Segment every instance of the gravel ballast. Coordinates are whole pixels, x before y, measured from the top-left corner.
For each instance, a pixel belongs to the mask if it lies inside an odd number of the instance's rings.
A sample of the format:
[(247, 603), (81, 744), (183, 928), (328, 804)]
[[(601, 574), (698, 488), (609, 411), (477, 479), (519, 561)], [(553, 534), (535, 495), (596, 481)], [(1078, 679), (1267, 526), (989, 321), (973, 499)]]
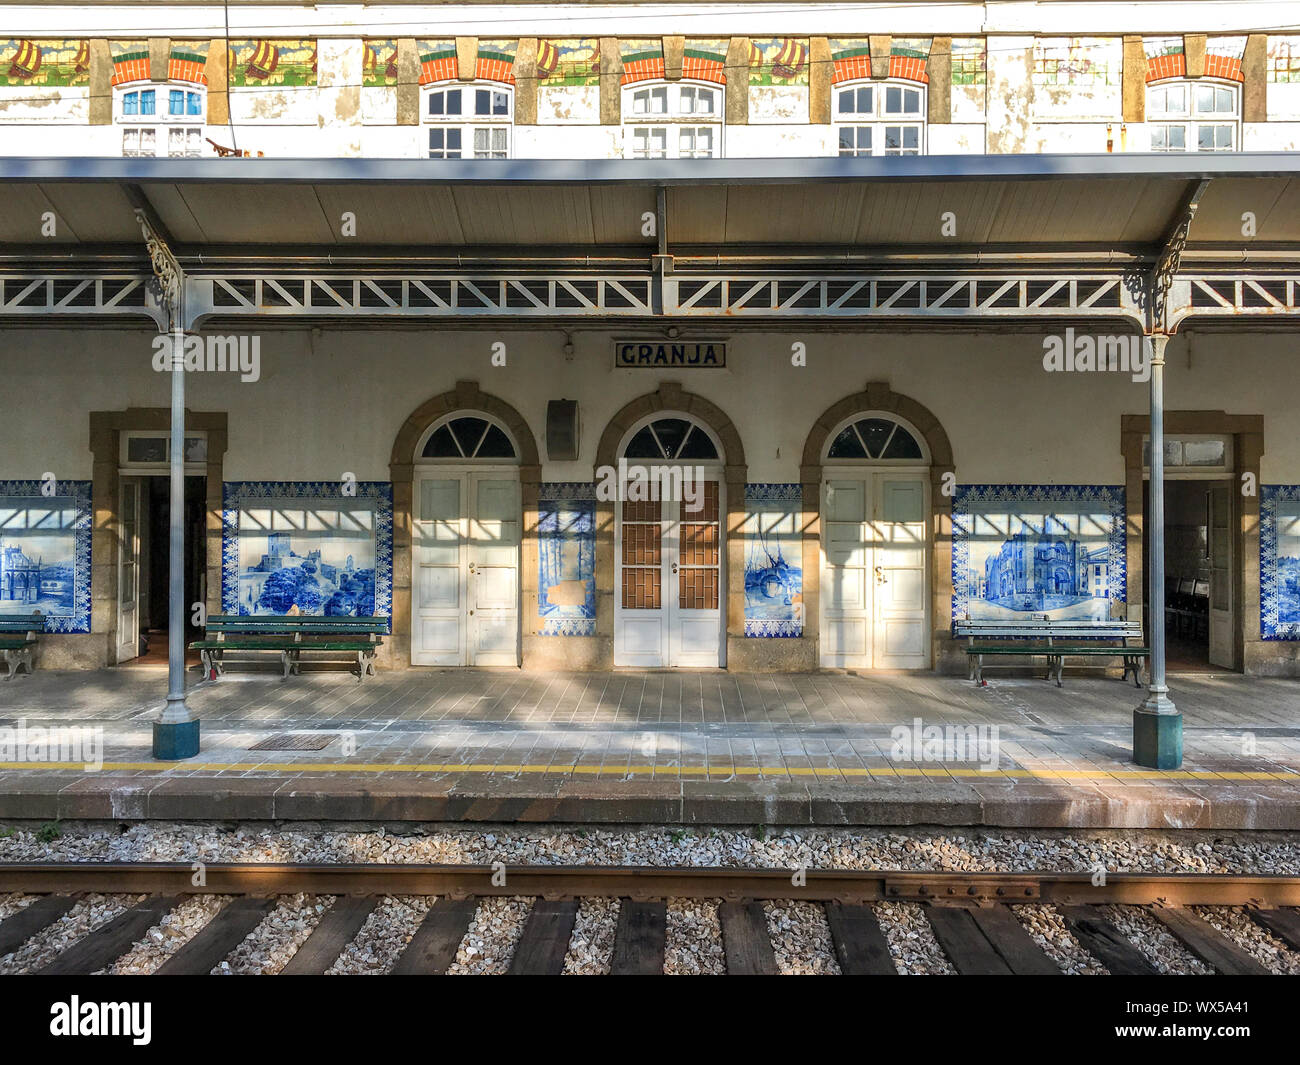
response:
[(483, 828), (420, 826), (399, 835), (383, 829), (364, 830), (314, 826), (286, 828), (153, 822), (126, 827), (94, 826), (68, 832), (50, 843), (39, 839), (35, 829), (18, 828), (0, 838), (0, 861), (358, 862), (456, 864), (569, 864), (874, 869), (981, 871), (1062, 871), (1247, 873), (1300, 875), (1300, 834), (1175, 832), (1037, 832), (1010, 830), (916, 831), (835, 828), (781, 830), (771, 835), (742, 828), (690, 829), (663, 827), (593, 829), (510, 826)]
[(562, 971), (562, 975), (604, 975), (609, 973), (613, 953), (620, 906), (617, 898), (586, 898), (581, 901)]
[[(929, 830), (809, 829), (766, 831), (737, 828), (604, 828), (516, 826), (415, 826), (396, 833), (380, 827), (299, 825), (293, 827), (152, 823), (120, 826), (77, 824), (52, 841), (23, 825), (0, 833), (0, 862), (205, 862), (435, 864), (639, 865), (661, 867), (898, 869), (902, 870), (1253, 873), (1300, 875), (1300, 834), (1176, 832), (1040, 832), (1005, 830)], [(282, 896), (272, 911), (212, 972), (222, 974), (275, 974), (285, 966), (335, 900), (328, 896)], [(383, 974), (392, 969), (436, 898), (384, 896), (328, 971), (333, 974)], [(778, 970), (786, 974), (836, 974), (840, 970), (822, 906), (804, 901), (766, 901), (762, 904)], [(534, 901), (529, 897), (482, 898), (448, 973), (505, 974)], [(718, 912), (721, 900), (668, 899), (665, 973), (686, 975), (726, 973), (726, 962)], [(0, 960), (0, 973), (32, 972), (139, 900), (135, 895), (86, 895), (58, 920)], [(104, 972), (151, 974), (213, 919), (229, 898), (205, 894), (184, 899)], [(902, 901), (873, 903), (898, 973), (954, 974), (920, 905)], [(595, 975), (609, 972), (620, 905), (614, 897), (582, 899), (562, 968), (566, 975)], [(1163, 974), (1202, 974), (1212, 972), (1141, 906), (1109, 906), (1103, 912)], [(1069, 931), (1061, 915), (1049, 904), (1022, 904), (1012, 911), (1032, 938), (1066, 975), (1106, 975), (1106, 969)], [(1300, 975), (1300, 955), (1259, 925), (1240, 907), (1199, 907), (1192, 911), (1275, 973)], [(0, 894), (0, 921), (36, 901), (36, 895)]]
[(335, 898), (298, 894), (281, 898), (275, 909), (220, 963), (211, 972), (216, 975), (272, 975), (279, 972), (308, 937), (322, 916), (334, 902)]

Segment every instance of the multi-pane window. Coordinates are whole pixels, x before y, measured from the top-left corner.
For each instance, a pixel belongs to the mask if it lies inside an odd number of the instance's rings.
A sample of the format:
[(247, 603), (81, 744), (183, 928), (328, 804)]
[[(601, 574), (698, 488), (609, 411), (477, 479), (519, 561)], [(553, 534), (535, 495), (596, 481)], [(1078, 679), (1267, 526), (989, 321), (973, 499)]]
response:
[(512, 94), (509, 88), (497, 85), (484, 86), (466, 85), (438, 87), (428, 90), (425, 96), (424, 117), (426, 125), (428, 157), (442, 159), (504, 159), (510, 157), (510, 133), (512, 121)]
[(925, 89), (919, 85), (887, 83), (860, 83), (835, 90), (834, 116), (838, 137), (838, 154), (842, 156), (901, 155), (921, 155), (925, 149), (925, 120), (926, 112)]
[(1155, 152), (1217, 151), (1235, 151), (1239, 146), (1240, 99), (1238, 86), (1209, 80), (1161, 82), (1148, 87), (1146, 119), (1150, 134), (1150, 149)]
[(623, 99), (624, 152), (626, 158), (715, 158), (721, 156), (722, 126), (722, 90), (718, 87), (691, 84), (656, 83), (625, 89)]
[(138, 87), (117, 91), (116, 96), (116, 119), (122, 131), (122, 152), (125, 157), (197, 157), (202, 155), (205, 97), (203, 89), (194, 86), (176, 87), (161, 85), (147, 88)]

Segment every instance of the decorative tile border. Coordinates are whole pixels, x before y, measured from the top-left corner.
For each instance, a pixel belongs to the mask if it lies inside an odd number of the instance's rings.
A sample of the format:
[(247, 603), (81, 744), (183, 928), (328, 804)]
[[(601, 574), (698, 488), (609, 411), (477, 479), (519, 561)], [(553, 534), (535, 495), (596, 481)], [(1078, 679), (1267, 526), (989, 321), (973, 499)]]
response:
[(970, 564), (970, 545), (976, 513), (986, 504), (1006, 504), (1032, 508), (1034, 513), (1044, 513), (1044, 505), (1094, 503), (1111, 518), (1107, 541), (1107, 580), (1110, 602), (1127, 602), (1127, 565), (1125, 519), (1125, 489), (1120, 486), (1092, 485), (958, 485), (952, 501), (952, 577), (953, 583), (952, 618), (953, 622), (967, 618), (970, 604), (965, 576)]
[(595, 482), (542, 482), (539, 487), (539, 500), (551, 502), (556, 501), (581, 501), (588, 500), (593, 501), (597, 498)]
[(788, 484), (778, 483), (752, 483), (746, 485), (745, 497), (747, 503), (786, 503), (802, 507), (803, 497), (803, 486), (799, 483)]
[(342, 483), (334, 481), (280, 482), (274, 481), (224, 482), (223, 489), (222, 559), (222, 610), (227, 613), (238, 613), (240, 512), (253, 504), (272, 505), (276, 503), (304, 504), (314, 500), (372, 500), (375, 517), (375, 616), (392, 617), (393, 512), (392, 484), (388, 482), (357, 482), (349, 487), (356, 491), (345, 496)]
[[(1297, 554), (1284, 556), (1288, 564), (1284, 565), (1279, 553), (1279, 516), (1300, 518), (1300, 485), (1268, 485), (1260, 488), (1260, 612), (1261, 638), (1265, 640), (1291, 641), (1300, 640), (1300, 537), (1293, 535), (1287, 537)], [(1295, 602), (1296, 620), (1290, 620), (1292, 613), (1290, 600)]]
[[(90, 481), (56, 481), (54, 495), (45, 496), (42, 490), (45, 482), (34, 480), (0, 480), (0, 509), (10, 506), (15, 498), (42, 500), (41, 505), (52, 506), (64, 499), (75, 512), (72, 519), (73, 537), (73, 600), (71, 614), (46, 615), (44, 632), (49, 633), (74, 634), (91, 633), (91, 601), (92, 518)], [(6, 527), (0, 524), (0, 544), (5, 540)]]

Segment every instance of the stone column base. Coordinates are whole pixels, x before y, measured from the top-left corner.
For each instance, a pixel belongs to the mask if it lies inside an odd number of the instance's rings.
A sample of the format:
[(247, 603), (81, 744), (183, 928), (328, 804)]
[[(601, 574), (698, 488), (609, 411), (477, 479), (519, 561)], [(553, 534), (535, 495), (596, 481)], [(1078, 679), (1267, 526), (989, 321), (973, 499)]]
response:
[(1179, 713), (1156, 713), (1139, 708), (1133, 711), (1133, 761), (1140, 766), (1164, 770), (1179, 769), (1183, 759), (1183, 715)]
[(200, 721), (196, 720), (176, 723), (154, 723), (153, 728), (153, 756), (160, 760), (179, 760), (197, 756), (200, 748)]

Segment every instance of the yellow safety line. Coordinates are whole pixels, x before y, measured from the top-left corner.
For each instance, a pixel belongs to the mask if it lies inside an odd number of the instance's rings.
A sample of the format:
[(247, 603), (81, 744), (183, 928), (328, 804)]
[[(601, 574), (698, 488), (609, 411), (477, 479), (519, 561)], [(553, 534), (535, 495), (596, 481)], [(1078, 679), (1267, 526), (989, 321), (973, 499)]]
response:
[[(977, 779), (992, 781), (1094, 781), (1121, 780), (1277, 781), (1300, 784), (1299, 771), (1124, 770), (1099, 768), (1067, 770), (1026, 768), (985, 771), (975, 768), (929, 768), (897, 765), (832, 767), (771, 765), (745, 766), (718, 765), (688, 766), (657, 764), (615, 764), (397, 763), (342, 763), (275, 761), (236, 763), (198, 762), (163, 763), (151, 762), (104, 762), (98, 769), (104, 772), (146, 771), (165, 776), (176, 770), (189, 775), (197, 772), (402, 773), (543, 775), (636, 775), (702, 777), (730, 777), (734, 776)], [(89, 772), (86, 762), (28, 762), (0, 762), (0, 770)]]

